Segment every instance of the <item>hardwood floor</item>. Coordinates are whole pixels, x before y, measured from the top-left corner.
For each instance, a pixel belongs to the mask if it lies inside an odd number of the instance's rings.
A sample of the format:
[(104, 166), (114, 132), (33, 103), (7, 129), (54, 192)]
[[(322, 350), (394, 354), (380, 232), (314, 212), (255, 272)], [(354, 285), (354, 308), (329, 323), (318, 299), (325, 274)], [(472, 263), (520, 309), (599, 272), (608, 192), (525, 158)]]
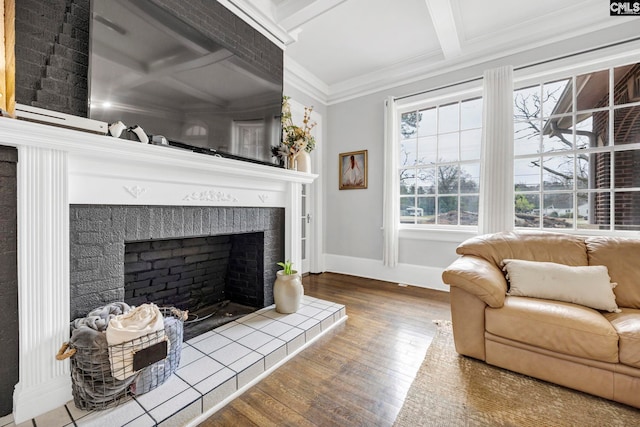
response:
[(451, 319), (448, 293), (413, 287), (401, 287), (391, 283), (331, 273), (307, 276), (303, 280), (306, 294), (346, 305), (348, 320), (334, 329), (202, 423), (200, 427), (227, 426), (387, 426), (393, 424), (435, 332), (434, 319)]

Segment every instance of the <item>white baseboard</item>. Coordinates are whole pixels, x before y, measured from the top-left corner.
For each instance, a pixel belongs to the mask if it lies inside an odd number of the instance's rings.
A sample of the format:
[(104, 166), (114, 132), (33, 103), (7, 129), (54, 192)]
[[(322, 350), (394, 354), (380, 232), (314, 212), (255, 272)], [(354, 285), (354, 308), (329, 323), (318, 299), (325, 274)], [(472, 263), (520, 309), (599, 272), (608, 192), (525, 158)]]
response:
[[(72, 381), (67, 369), (66, 374), (53, 378), (41, 382), (28, 388), (23, 386), (20, 382), (15, 386), (13, 397), (13, 416), (15, 424), (18, 425), (30, 419), (65, 405), (68, 402), (73, 399), (72, 392)], [(64, 362), (54, 361), (56, 363), (61, 364)], [(37, 405), (33, 404), (37, 401)]]
[(415, 265), (411, 264), (399, 264), (394, 268), (385, 267), (381, 260), (352, 257), (329, 254), (324, 254), (325, 271), (345, 274), (409, 285), (449, 292), (449, 287), (443, 283), (441, 276), (444, 269), (442, 268)]

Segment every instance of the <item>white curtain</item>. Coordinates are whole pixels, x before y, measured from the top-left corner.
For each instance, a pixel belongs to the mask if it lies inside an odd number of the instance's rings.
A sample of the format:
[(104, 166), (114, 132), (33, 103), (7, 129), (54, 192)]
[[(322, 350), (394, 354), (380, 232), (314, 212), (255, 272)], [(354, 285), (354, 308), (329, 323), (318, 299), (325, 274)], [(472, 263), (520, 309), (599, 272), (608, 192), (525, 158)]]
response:
[(396, 104), (394, 98), (389, 96), (385, 102), (385, 118), (384, 123), (385, 127), (384, 142), (384, 178), (383, 201), (383, 229), (384, 237), (383, 260), (384, 265), (390, 267), (395, 267), (398, 262), (398, 225), (400, 220), (399, 215), (399, 198), (398, 194), (399, 180), (397, 169), (398, 150), (396, 141), (398, 133)]
[(513, 172), (513, 69), (510, 65), (498, 68), (484, 71), (483, 90), (483, 128), (482, 137), (480, 193), (479, 210), (479, 233), (483, 234), (510, 230), (514, 227)]

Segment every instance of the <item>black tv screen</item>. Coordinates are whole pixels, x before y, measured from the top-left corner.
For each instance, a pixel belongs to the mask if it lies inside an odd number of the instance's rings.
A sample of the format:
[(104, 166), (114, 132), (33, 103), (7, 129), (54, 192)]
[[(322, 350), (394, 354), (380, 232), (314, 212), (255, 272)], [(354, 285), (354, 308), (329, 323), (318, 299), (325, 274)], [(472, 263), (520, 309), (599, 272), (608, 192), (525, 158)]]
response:
[(217, 40), (207, 36), (149, 0), (92, 0), (89, 118), (110, 123), (121, 121), (127, 127), (140, 126), (147, 135), (162, 136), (178, 145), (191, 146), (252, 160), (272, 163), (271, 146), (278, 145), (281, 139), (280, 115), (283, 90), (282, 74), (276, 75), (244, 60)]

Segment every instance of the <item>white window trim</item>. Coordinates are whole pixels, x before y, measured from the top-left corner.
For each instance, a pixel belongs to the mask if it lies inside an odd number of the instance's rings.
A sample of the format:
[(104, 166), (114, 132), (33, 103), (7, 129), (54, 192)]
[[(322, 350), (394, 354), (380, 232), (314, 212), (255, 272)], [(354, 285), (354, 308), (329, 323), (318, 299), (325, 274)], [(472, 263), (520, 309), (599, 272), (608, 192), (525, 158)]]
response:
[[(396, 116), (400, 117), (403, 113), (424, 109), (472, 98), (482, 97), (483, 91), (481, 78), (480, 80), (462, 84), (407, 98), (396, 101)], [(399, 223), (398, 227), (400, 239), (412, 239), (454, 242), (461, 241), (478, 234), (478, 226), (461, 226), (426, 224), (405, 224)], [(400, 198), (399, 189), (395, 187), (393, 197), (394, 209), (399, 212), (400, 206)], [(397, 149), (399, 141), (396, 137), (394, 143)], [(394, 170), (396, 174), (399, 166), (394, 164)]]
[[(640, 62), (640, 48), (630, 50), (625, 46), (616, 46), (603, 56), (601, 52), (592, 52), (579, 56), (580, 62), (575, 65), (575, 57), (562, 60), (563, 63), (551, 62), (527, 69), (514, 72), (514, 91), (531, 86), (538, 85), (558, 79), (565, 79), (584, 74), (606, 70), (610, 71), (617, 67), (628, 64)], [(568, 234), (591, 236), (613, 235), (623, 237), (637, 237), (640, 233), (633, 230), (615, 230), (615, 220), (611, 220), (609, 229), (589, 229), (571, 228), (554, 229), (541, 227), (514, 227), (520, 231), (532, 230), (551, 231), (557, 231)], [(590, 149), (589, 152), (605, 152), (612, 153), (640, 148), (640, 143), (617, 146), (612, 146)], [(580, 112), (608, 111), (611, 116), (617, 107), (611, 98), (609, 106), (601, 108), (585, 110)], [(575, 189), (568, 191), (575, 195), (580, 192), (595, 192), (595, 189)], [(608, 190), (613, 193), (623, 191), (631, 190), (635, 188), (619, 188), (612, 187)], [(556, 153), (558, 154), (567, 153), (574, 154), (582, 150), (574, 149)], [(640, 102), (626, 103), (624, 107), (639, 106)], [(614, 218), (616, 205), (612, 203), (610, 215)], [(610, 127), (609, 141), (613, 141), (614, 128)], [(531, 155), (516, 155), (514, 159), (531, 157)], [(544, 196), (545, 192), (541, 190), (538, 194)], [(613, 117), (610, 117), (610, 122), (613, 123)], [(613, 97), (613, 93), (609, 93), (609, 97)], [(574, 199), (574, 205), (578, 201)]]

